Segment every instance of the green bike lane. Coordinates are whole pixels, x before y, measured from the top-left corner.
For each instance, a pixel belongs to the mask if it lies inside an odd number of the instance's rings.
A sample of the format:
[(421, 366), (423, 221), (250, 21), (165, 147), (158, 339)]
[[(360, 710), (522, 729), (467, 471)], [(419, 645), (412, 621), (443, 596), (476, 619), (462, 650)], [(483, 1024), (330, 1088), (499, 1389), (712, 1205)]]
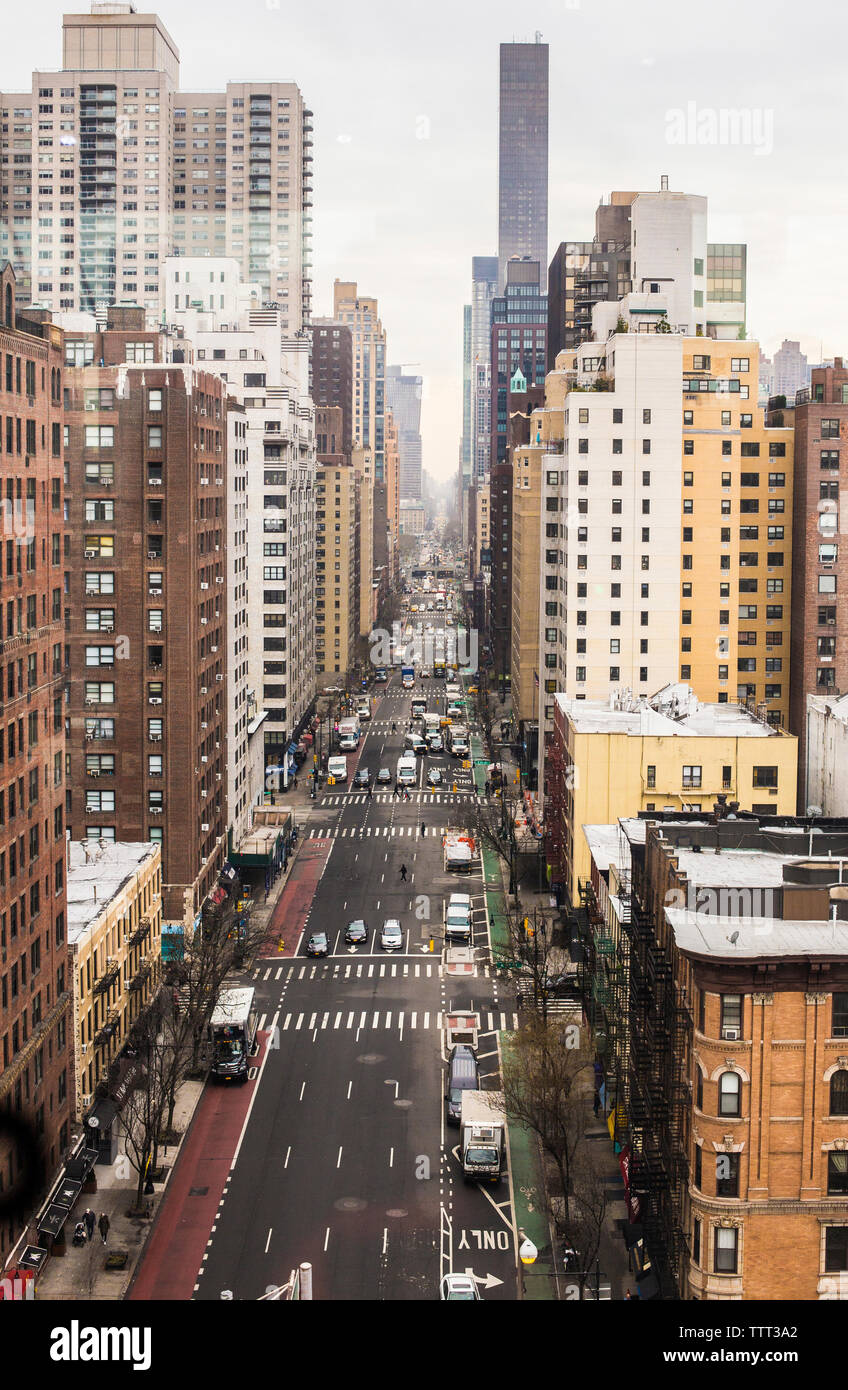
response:
[[(537, 1140), (529, 1131), (508, 1115), (509, 1125), (508, 1133), (510, 1174), (516, 1227), (532, 1241), (539, 1253), (535, 1263), (522, 1271), (523, 1297), (529, 1301), (557, 1300), (557, 1292), (548, 1220), (539, 1205), (543, 1187), (543, 1175)], [(480, 845), (493, 960), (506, 959), (509, 946), (506, 899), (498, 855), (485, 845)], [(510, 1032), (499, 1032), (498, 1041), (502, 1059), (509, 1054), (512, 1038)]]

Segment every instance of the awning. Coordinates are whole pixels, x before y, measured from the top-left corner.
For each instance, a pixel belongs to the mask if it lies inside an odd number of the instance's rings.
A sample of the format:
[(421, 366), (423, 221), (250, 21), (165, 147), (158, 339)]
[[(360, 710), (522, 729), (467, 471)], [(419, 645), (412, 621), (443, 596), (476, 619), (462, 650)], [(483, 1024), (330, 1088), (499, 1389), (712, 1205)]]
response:
[(641, 1223), (635, 1223), (625, 1222), (623, 1231), (626, 1247), (629, 1251), (643, 1239), (643, 1227)]
[(66, 1176), (52, 1195), (51, 1202), (67, 1207), (68, 1209), (72, 1208), (82, 1188), (82, 1182), (78, 1180), (68, 1180)]
[(99, 1135), (108, 1130), (118, 1112), (119, 1106), (111, 1096), (97, 1100), (89, 1113), (85, 1118), (84, 1123), (87, 1133), (92, 1136)]
[(59, 1235), (70, 1213), (69, 1207), (56, 1203), (51, 1203), (47, 1210), (39, 1216), (35, 1224), (39, 1235), (46, 1234), (54, 1238)]
[(97, 1161), (98, 1153), (96, 1149), (86, 1147), (77, 1151), (67, 1163), (65, 1169), (65, 1179), (75, 1181), (84, 1182)]
[(297, 748), (298, 746), (296, 742), (291, 742), (288, 749), (289, 754), (293, 754), (297, 752)]

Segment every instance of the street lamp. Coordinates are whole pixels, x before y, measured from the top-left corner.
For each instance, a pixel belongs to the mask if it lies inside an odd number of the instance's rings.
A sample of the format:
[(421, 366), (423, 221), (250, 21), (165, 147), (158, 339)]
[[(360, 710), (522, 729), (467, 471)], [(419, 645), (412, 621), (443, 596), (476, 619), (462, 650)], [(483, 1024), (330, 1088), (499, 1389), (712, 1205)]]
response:
[(519, 1263), (517, 1267), (519, 1297), (522, 1298), (526, 1292), (526, 1288), (524, 1280), (523, 1269), (532, 1266), (538, 1255), (538, 1251), (534, 1244), (526, 1235), (523, 1229), (519, 1228), (517, 1233), (518, 1243), (517, 1255)]

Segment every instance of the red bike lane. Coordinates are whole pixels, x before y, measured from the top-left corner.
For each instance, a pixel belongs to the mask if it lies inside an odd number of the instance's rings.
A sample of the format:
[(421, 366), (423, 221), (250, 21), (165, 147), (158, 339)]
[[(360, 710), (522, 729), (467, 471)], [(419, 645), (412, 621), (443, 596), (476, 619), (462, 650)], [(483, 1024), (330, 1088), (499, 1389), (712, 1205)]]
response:
[[(202, 1261), (258, 1078), (257, 1079), (236, 1087), (210, 1083), (204, 1089), (173, 1172), (162, 1197), (161, 1206), (127, 1297), (131, 1301), (191, 1301)], [(261, 1032), (254, 1066), (261, 1067), (269, 1034)]]
[(301, 934), (305, 927), (319, 881), (324, 871), (333, 841), (327, 837), (302, 840), (297, 857), (270, 919), (267, 936), (259, 952), (260, 957), (267, 960), (294, 956)]

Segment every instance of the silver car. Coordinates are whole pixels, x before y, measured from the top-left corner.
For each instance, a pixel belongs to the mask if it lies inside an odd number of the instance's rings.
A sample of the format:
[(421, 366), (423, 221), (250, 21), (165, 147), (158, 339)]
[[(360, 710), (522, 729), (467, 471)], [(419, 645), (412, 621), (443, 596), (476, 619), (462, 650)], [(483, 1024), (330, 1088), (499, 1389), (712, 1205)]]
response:
[(399, 919), (386, 919), (381, 930), (380, 942), (381, 948), (388, 951), (403, 949), (403, 933)]

